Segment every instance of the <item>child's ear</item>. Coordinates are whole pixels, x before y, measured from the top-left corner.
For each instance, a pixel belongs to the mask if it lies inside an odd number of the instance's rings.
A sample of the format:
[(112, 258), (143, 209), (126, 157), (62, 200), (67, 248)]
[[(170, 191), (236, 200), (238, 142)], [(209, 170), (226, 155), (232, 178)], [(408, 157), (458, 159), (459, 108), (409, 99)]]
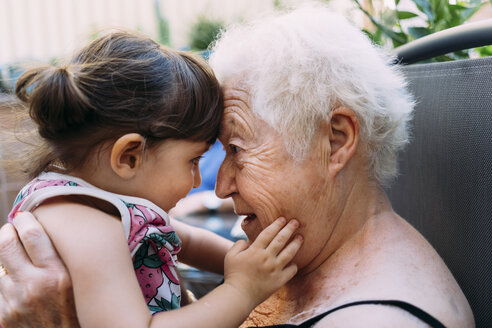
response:
[(329, 119), (323, 121), (320, 126), (320, 131), (322, 138), (322, 143), (323, 147), (322, 156), (323, 163), (330, 168), (330, 171), (336, 174), (346, 166), (355, 153), (359, 140), (359, 122), (354, 112), (346, 107), (338, 107), (332, 111)]
[(112, 148), (110, 161), (112, 170), (123, 179), (131, 179), (136, 175), (138, 167), (142, 164), (144, 154), (145, 140), (140, 134), (134, 133), (126, 134), (116, 140)]

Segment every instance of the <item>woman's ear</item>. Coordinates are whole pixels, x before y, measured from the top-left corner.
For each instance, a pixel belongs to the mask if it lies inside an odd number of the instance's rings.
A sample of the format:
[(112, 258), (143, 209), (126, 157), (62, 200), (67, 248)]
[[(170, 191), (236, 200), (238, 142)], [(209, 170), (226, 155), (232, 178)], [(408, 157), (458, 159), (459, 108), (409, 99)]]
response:
[(322, 144), (324, 144), (322, 153), (323, 163), (333, 170), (335, 174), (345, 167), (355, 153), (359, 139), (359, 123), (357, 118), (353, 111), (346, 107), (339, 107), (334, 109), (328, 119), (321, 123), (320, 130), (323, 140)]
[(119, 176), (124, 179), (130, 179), (135, 176), (139, 167), (142, 163), (144, 154), (145, 140), (140, 134), (134, 133), (126, 134), (116, 140), (112, 148), (110, 161), (112, 170)]

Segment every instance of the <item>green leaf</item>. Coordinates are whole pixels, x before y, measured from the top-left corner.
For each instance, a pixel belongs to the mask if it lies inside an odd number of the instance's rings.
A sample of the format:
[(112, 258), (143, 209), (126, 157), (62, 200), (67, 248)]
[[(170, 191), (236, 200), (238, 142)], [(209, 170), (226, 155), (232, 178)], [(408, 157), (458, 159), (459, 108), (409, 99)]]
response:
[[(381, 42), (382, 41), (380, 37), (378, 39), (378, 37), (375, 32), (374, 34), (369, 31), (365, 29), (363, 29), (362, 32), (367, 35), (368, 38), (375, 44), (382, 45)], [(376, 32), (379, 31), (378, 29)]]
[(192, 25), (190, 33), (190, 46), (193, 50), (202, 51), (207, 49), (214, 40), (216, 40), (219, 35), (221, 30), (224, 28), (224, 24), (220, 21), (216, 21), (208, 18), (204, 16), (199, 16), (197, 22)]
[(180, 300), (181, 296), (178, 296), (173, 293), (171, 299), (171, 301), (172, 309), (176, 309), (180, 307)]
[(156, 298), (155, 297), (155, 301), (158, 305), (160, 307), (163, 309), (166, 309), (166, 305), (167, 307), (169, 303), (170, 304), (167, 300), (161, 297), (161, 299), (160, 300)]
[[(134, 266), (137, 261), (143, 261), (143, 259), (147, 256), (148, 250), (149, 245), (147, 243), (143, 243), (138, 249), (136, 253), (135, 254)], [(139, 265), (134, 268), (137, 268), (141, 265)]]
[(468, 9), (470, 8), (459, 4), (449, 4), (448, 7), (454, 11), (456, 11)]
[(157, 20), (157, 25), (158, 39), (159, 43), (170, 46), (170, 32), (169, 23), (167, 19), (161, 14), (160, 6), (160, 2), (158, 0), (154, 0), (154, 11), (156, 16), (155, 16)]
[(362, 12), (366, 15), (377, 28), (382, 30), (382, 32), (395, 41), (402, 43), (406, 43), (406, 38), (402, 38), (401, 36), (397, 34), (389, 28), (386, 27), (378, 21), (368, 12), (362, 7), (358, 1), (359, 0), (354, 0), (357, 5)]
[(173, 231), (174, 232), (169, 232), (164, 234), (164, 239), (168, 241), (173, 245), (181, 245), (181, 241), (178, 236), (177, 233)]
[[(175, 299), (176, 296), (173, 293), (172, 296), (171, 302), (163, 298), (162, 297), (160, 301), (156, 299), (156, 303), (160, 306), (166, 311), (168, 311), (179, 308), (180, 303), (179, 298)], [(177, 305), (176, 303), (177, 300)]]
[(438, 56), (433, 59), (437, 62), (452, 61), (455, 59), (453, 58), (448, 55), (440, 55), (442, 56)]
[(143, 260), (139, 259), (134, 261), (133, 260), (133, 264), (134, 270), (138, 269), (143, 263)]
[(165, 309), (161, 307), (157, 306), (148, 305), (149, 310), (151, 310), (153, 312), (160, 312), (165, 311)]
[(404, 11), (397, 11), (397, 15), (398, 19), (403, 20), (403, 19), (407, 19), (411, 18), (418, 17), (418, 15), (412, 12)]
[(413, 0), (413, 1), (417, 6), (417, 8), (421, 11), (428, 17), (430, 21), (434, 21), (435, 19), (434, 13), (432, 9), (432, 7), (429, 1), (427, 0)]
[(432, 10), (434, 16), (433, 23), (436, 24), (447, 21), (450, 17), (450, 11), (448, 7), (448, 0), (431, 0), (431, 4)]
[(464, 59), (469, 58), (469, 52), (466, 48), (466, 50), (460, 50), (453, 53), (459, 58)]
[(408, 33), (413, 37), (416, 39), (420, 38), (424, 36), (428, 35), (432, 33), (432, 31), (427, 28), (423, 27), (409, 27), (408, 29)]
[(492, 45), (488, 45), (490, 46), (486, 46), (480, 47), (475, 49), (478, 53), (480, 57), (492, 56)]
[(150, 268), (157, 268), (161, 267), (164, 263), (160, 258), (158, 254), (153, 254), (143, 259), (143, 265)]

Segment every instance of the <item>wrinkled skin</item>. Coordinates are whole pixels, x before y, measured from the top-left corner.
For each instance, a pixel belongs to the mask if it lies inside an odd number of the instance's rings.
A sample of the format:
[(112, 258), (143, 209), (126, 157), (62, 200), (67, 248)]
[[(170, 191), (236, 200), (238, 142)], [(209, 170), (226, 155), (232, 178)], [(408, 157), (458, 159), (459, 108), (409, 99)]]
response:
[(22, 213), (16, 216), (15, 222), (17, 233), (12, 225), (7, 224), (0, 229), (0, 260), (10, 273), (0, 280), (0, 323), (3, 328), (36, 327), (42, 327), (46, 328), (53, 327), (79, 327), (75, 311), (71, 280), (63, 264), (54, 250), (49, 239), (33, 216), (28, 213)]
[(305, 271), (317, 266), (317, 255), (326, 248), (330, 235), (325, 231), (332, 231), (337, 221), (327, 220), (322, 215), (328, 211), (334, 213), (342, 211), (342, 205), (332, 201), (334, 189), (330, 187), (327, 181), (326, 166), (317, 164), (323, 162), (324, 152), (322, 142), (301, 161), (295, 161), (287, 151), (281, 136), (250, 110), (248, 103), (248, 93), (237, 84), (224, 89), (224, 115), (219, 138), (227, 153), (218, 173), (216, 189), (217, 195), (222, 198), (233, 197), (236, 214), (242, 215), (256, 214), (256, 219), (244, 221), (242, 227), (250, 240), (254, 240), (262, 230), (278, 217), (295, 218), (300, 222), (299, 234), (311, 237), (306, 239), (294, 262)]

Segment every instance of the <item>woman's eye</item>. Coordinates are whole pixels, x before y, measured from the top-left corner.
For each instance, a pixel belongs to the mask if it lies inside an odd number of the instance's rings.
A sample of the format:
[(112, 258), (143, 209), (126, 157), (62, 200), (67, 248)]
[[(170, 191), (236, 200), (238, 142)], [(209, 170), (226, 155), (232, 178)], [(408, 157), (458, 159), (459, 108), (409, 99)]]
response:
[(230, 143), (229, 148), (230, 148), (232, 153), (235, 154), (236, 154), (243, 149), (241, 149), (241, 148), (235, 145), (231, 144)]

